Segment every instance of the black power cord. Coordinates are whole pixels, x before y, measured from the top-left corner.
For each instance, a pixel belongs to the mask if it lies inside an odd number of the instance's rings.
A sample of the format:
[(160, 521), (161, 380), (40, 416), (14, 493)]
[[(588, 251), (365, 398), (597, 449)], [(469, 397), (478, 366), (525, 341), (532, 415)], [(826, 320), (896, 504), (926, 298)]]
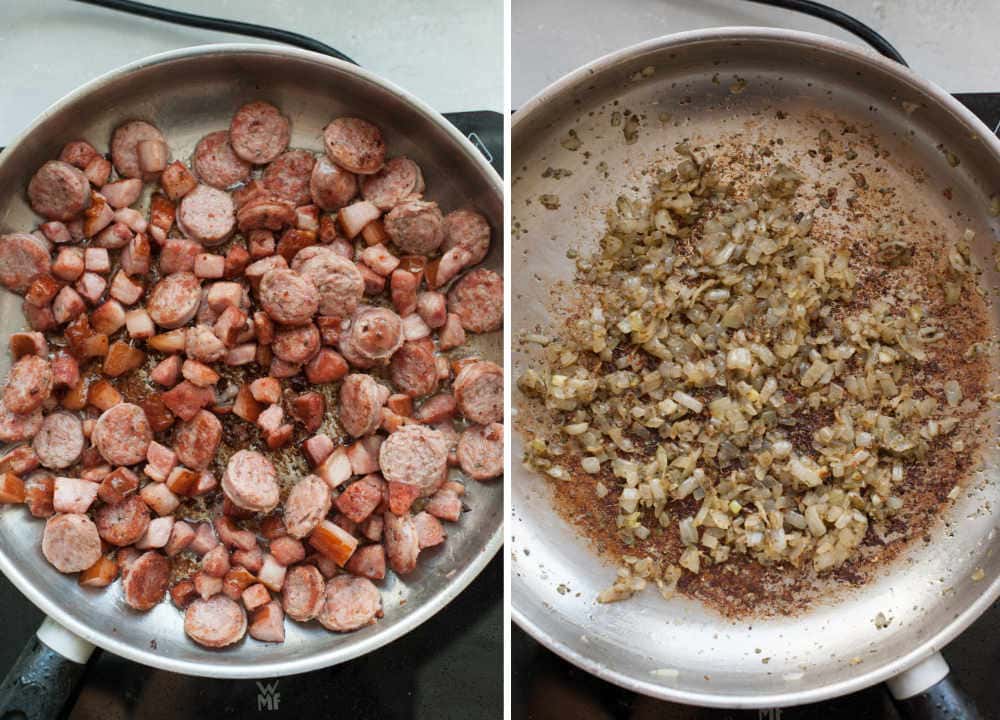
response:
[(848, 14), (836, 9), (812, 0), (747, 0), (756, 3), (795, 11), (825, 20), (848, 31), (862, 39), (883, 55), (907, 67), (909, 66), (896, 48), (874, 29)]
[(73, 0), (82, 3), (107, 8), (180, 25), (249, 36), (284, 43), (330, 56), (357, 65), (353, 59), (332, 47), (310, 37), (297, 33), (260, 25), (239, 21), (216, 18), (162, 8), (129, 0)]

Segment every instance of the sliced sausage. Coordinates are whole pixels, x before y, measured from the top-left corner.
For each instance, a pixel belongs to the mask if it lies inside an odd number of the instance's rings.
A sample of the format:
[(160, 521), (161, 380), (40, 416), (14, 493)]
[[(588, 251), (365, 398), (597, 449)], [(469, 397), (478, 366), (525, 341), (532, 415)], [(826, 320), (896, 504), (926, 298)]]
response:
[(193, 640), (204, 647), (217, 648), (226, 647), (237, 642), (246, 634), (247, 620), (245, 612), (241, 605), (227, 596), (220, 593), (206, 599), (196, 599), (185, 610), (184, 628), (186, 634)]
[(418, 532), (412, 517), (409, 513), (400, 516), (387, 511), (383, 516), (384, 521), (383, 538), (386, 551), (390, 566), (397, 574), (403, 575), (415, 570), (419, 549), (419, 539)]
[(432, 494), (442, 483), (447, 472), (448, 446), (447, 440), (441, 432), (421, 424), (406, 424), (390, 434), (382, 444), (379, 451), (379, 460), (382, 473), (386, 480), (420, 488), (421, 494), (425, 496)]
[(237, 215), (237, 224), (240, 231), (245, 232), (256, 229), (267, 229), (276, 231), (286, 226), (294, 225), (296, 218), (295, 207), (289, 202), (275, 197), (261, 190), (262, 194), (240, 206)]
[(503, 421), (503, 402), (504, 386), (503, 369), (494, 363), (487, 361), (477, 361), (464, 366), (453, 381), (453, 391), (458, 409), (464, 417), (472, 422), (484, 425)]
[(264, 101), (255, 101), (244, 105), (234, 114), (229, 131), (229, 139), (234, 152), (244, 161), (258, 165), (271, 162), (286, 149), (290, 141), (290, 121), (273, 105)]
[(317, 618), (324, 627), (335, 632), (350, 632), (374, 623), (381, 610), (381, 597), (377, 587), (369, 579), (347, 575), (340, 575), (330, 580), (326, 586), (323, 606)]
[(361, 196), (384, 211), (390, 210), (397, 205), (420, 195), (426, 189), (420, 167), (408, 157), (400, 156), (389, 160), (381, 170), (374, 174), (363, 177), (361, 183)]
[(230, 143), (229, 133), (223, 130), (211, 133), (202, 138), (196, 146), (192, 166), (199, 178), (205, 183), (219, 189), (224, 189), (249, 179), (252, 167), (250, 163), (238, 156)]
[(228, 193), (208, 185), (199, 185), (181, 199), (177, 213), (177, 223), (184, 234), (206, 246), (214, 246), (220, 244), (229, 238), (235, 228), (236, 223), (235, 208), (231, 197)]
[(365, 286), (364, 279), (356, 264), (349, 259), (343, 257), (329, 247), (321, 246), (311, 246), (302, 250), (293, 258), (292, 267), (315, 286), (319, 296), (318, 310), (321, 315), (340, 317), (346, 317), (355, 312), (363, 296)]
[(284, 519), (287, 533), (292, 537), (300, 539), (309, 535), (330, 511), (332, 500), (331, 490), (327, 484), (316, 475), (309, 475), (297, 482), (290, 491), (284, 505)]
[(125, 497), (120, 503), (101, 505), (95, 513), (95, 520), (99, 535), (105, 541), (113, 545), (121, 547), (131, 545), (142, 538), (149, 526), (150, 520), (150, 514), (148, 506), (138, 494), (132, 494)]
[(284, 329), (275, 333), (271, 348), (275, 356), (287, 362), (295, 364), (302, 364), (308, 362), (319, 351), (321, 342), (319, 331), (314, 323), (310, 323), (299, 327)]
[(482, 481), (497, 477), (503, 473), (503, 452), (504, 446), (503, 425), (499, 423), (492, 423), (485, 426), (471, 426), (462, 432), (458, 442), (457, 455), (462, 471), (471, 478)]
[(381, 421), (381, 410), (389, 395), (389, 390), (380, 384), (371, 375), (355, 373), (347, 376), (341, 386), (339, 396), (339, 415), (340, 423), (349, 434), (355, 437), (360, 437), (375, 432)]
[(324, 603), (325, 581), (319, 570), (314, 565), (298, 565), (289, 569), (286, 575), (284, 584), (282, 588), (282, 606), (286, 614), (293, 619), (302, 622), (308, 621), (317, 617), (322, 609)]
[(44, 418), (41, 428), (33, 441), (33, 447), (42, 466), (52, 469), (63, 469), (75, 464), (83, 452), (85, 441), (82, 422), (78, 417), (66, 412), (56, 412)]
[(478, 264), (485, 258), (489, 251), (491, 230), (489, 224), (483, 215), (469, 209), (459, 209), (446, 215), (443, 222), (444, 239), (441, 249), (443, 253), (455, 247), (463, 248), (468, 254), (467, 266)]
[(141, 611), (148, 611), (160, 602), (166, 594), (169, 585), (171, 570), (171, 561), (165, 556), (151, 549), (132, 562), (127, 573), (123, 577), (122, 583), (123, 595), (126, 603), (134, 609)]
[(370, 122), (358, 118), (342, 117), (332, 121), (324, 130), (324, 144), (326, 153), (330, 160), (351, 172), (358, 174), (373, 174), (382, 168), (385, 160), (386, 147), (379, 128)]
[(149, 446), (153, 438), (153, 433), (146, 415), (142, 408), (137, 405), (129, 403), (120, 403), (103, 412), (97, 421), (91, 435), (91, 440), (106, 461), (115, 466), (133, 465), (144, 460)]
[(75, 140), (69, 142), (63, 146), (58, 159), (68, 163), (82, 170), (84, 170), (92, 161), (100, 156), (97, 150), (88, 141), (82, 140)]
[(145, 141), (159, 141), (165, 143), (165, 139), (158, 129), (152, 125), (143, 121), (136, 120), (128, 122), (116, 128), (111, 139), (111, 149), (112, 161), (120, 176), (131, 178), (142, 178), (146, 181), (156, 179), (157, 173), (144, 174), (140, 166), (138, 154), (138, 143)]
[(476, 333), (481, 333), (499, 330), (503, 324), (504, 302), (503, 278), (493, 271), (483, 268), (476, 268), (457, 281), (448, 294), (449, 311), (458, 316), (464, 329)]
[(25, 355), (15, 362), (8, 374), (2, 397), (4, 405), (13, 413), (26, 414), (38, 409), (51, 393), (53, 380), (50, 361), (36, 355)]
[(438, 382), (436, 361), (432, 345), (429, 341), (405, 342), (393, 355), (390, 362), (390, 378), (396, 389), (405, 394), (415, 398), (431, 394), (436, 390)]
[(270, 460), (259, 452), (247, 450), (239, 450), (230, 459), (222, 478), (222, 487), (227, 497), (238, 507), (255, 512), (269, 512), (277, 506), (279, 499), (279, 490), (276, 471)]
[(304, 150), (291, 150), (284, 153), (268, 165), (263, 174), (261, 180), (262, 185), (273, 194), (298, 206), (307, 204), (311, 201), (310, 182), (316, 160), (312, 154)]
[(47, 520), (42, 537), (42, 554), (59, 571), (65, 573), (81, 572), (95, 564), (101, 558), (101, 540), (96, 526), (86, 515), (73, 513), (54, 515)]
[(388, 308), (372, 307), (360, 307), (354, 314), (348, 331), (341, 336), (340, 349), (345, 358), (353, 365), (364, 368), (386, 363), (402, 345), (404, 338), (401, 318)]
[(0, 282), (8, 289), (14, 292), (23, 294), (37, 275), (50, 273), (51, 265), (50, 255), (42, 240), (35, 236), (27, 233), (14, 233), (0, 236)]
[(432, 255), (439, 249), (444, 240), (443, 217), (436, 203), (419, 200), (412, 200), (396, 206), (385, 216), (384, 223), (385, 229), (395, 245), (405, 252), (418, 255)]
[(293, 270), (282, 268), (276, 268), (265, 273), (261, 278), (258, 290), (260, 305), (270, 317), (278, 323), (295, 326), (307, 324), (316, 313), (319, 305), (319, 294), (312, 282)]
[(43, 416), (40, 408), (26, 414), (13, 413), (5, 404), (0, 401), (0, 442), (19, 442), (31, 439), (37, 434), (43, 424)]
[(68, 163), (56, 159), (47, 162), (37, 171), (29, 182), (27, 193), (32, 209), (38, 214), (51, 220), (68, 221), (73, 219), (89, 206), (91, 199), (91, 189), (89, 180), (81, 170)]
[(347, 205), (356, 195), (358, 191), (357, 177), (352, 173), (337, 165), (324, 156), (318, 159), (313, 167), (309, 184), (309, 191), (313, 202), (322, 209), (328, 211), (336, 211)]
[(222, 437), (222, 425), (218, 418), (212, 413), (205, 410), (200, 410), (191, 420), (180, 423), (174, 437), (174, 450), (180, 463), (195, 470), (203, 470), (208, 468), (214, 458)]
[(180, 328), (195, 317), (201, 300), (200, 280), (191, 272), (179, 272), (170, 274), (155, 284), (149, 294), (146, 306), (147, 312), (158, 326), (168, 329)]

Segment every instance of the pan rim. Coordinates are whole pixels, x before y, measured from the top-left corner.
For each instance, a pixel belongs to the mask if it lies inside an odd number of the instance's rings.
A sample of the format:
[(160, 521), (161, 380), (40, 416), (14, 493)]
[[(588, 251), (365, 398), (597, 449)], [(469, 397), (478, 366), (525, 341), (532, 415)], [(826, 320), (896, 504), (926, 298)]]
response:
[[(602, 679), (629, 690), (663, 700), (708, 707), (742, 709), (791, 706), (821, 701), (858, 691), (906, 671), (944, 647), (963, 631), (1000, 597), (1000, 579), (999, 575), (961, 612), (953, 616), (938, 632), (923, 639), (908, 652), (847, 680), (807, 690), (753, 694), (726, 694), (703, 691), (682, 690), (628, 675), (607, 667), (550, 636), (518, 607), (517, 594), (511, 586), (511, 619), (532, 638), (565, 660)], [(905, 67), (864, 47), (815, 33), (775, 28), (744, 26), (729, 26), (681, 32), (649, 39), (603, 55), (564, 75), (531, 97), (512, 117), (511, 142), (513, 148), (518, 128), (528, 123), (534, 113), (553, 99), (569, 92), (586, 80), (590, 81), (618, 64), (650, 51), (709, 42), (770, 41), (847, 55), (866, 63), (927, 95), (974, 131), (1000, 163), (1000, 140), (968, 109), (942, 88)]]
[[(224, 679), (247, 679), (293, 675), (339, 664), (376, 650), (407, 634), (442, 610), (476, 578), (497, 553), (503, 544), (504, 523), (501, 512), (500, 523), (473, 561), (449, 577), (439, 590), (418, 608), (385, 630), (352, 645), (327, 648), (301, 658), (273, 661), (260, 658), (225, 664), (202, 660), (193, 661), (165, 657), (118, 639), (112, 633), (86, 625), (39, 590), (18, 570), (16, 563), (0, 550), (0, 571), (41, 611), (67, 629), (97, 646), (122, 657), (148, 666), (181, 674)], [(113, 69), (87, 82), (53, 103), (7, 144), (5, 152), (0, 155), (0, 168), (15, 149), (44, 122), (78, 100), (123, 77), (145, 68), (190, 58), (217, 55), (264, 55), (296, 59), (329, 66), (352, 75), (393, 95), (445, 131), (465, 157), (483, 173), (496, 193), (503, 197), (503, 182), (499, 175), (467, 138), (439, 112), (406, 90), (364, 68), (314, 52), (296, 48), (256, 43), (243, 42), (202, 44), (150, 55)]]

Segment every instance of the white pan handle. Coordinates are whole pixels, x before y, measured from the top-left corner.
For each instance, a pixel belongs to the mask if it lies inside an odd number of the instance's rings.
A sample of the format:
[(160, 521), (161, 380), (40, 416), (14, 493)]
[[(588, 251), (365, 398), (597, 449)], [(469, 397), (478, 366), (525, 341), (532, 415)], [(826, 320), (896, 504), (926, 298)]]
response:
[(64, 715), (64, 706), (73, 695), (84, 673), (88, 661), (94, 650), (94, 646), (47, 617), (37, 631), (35, 636), (29, 641), (0, 685), (0, 717), (19, 717), (31, 720), (53, 720)]
[(978, 711), (973, 700), (967, 695), (949, 673), (949, 666), (939, 651), (914, 666), (887, 681), (887, 685), (896, 702), (897, 708), (905, 720), (949, 720), (956, 717), (965, 720), (982, 720), (983, 716)]
[(929, 689), (947, 676), (949, 672), (949, 667), (941, 652), (936, 652), (914, 666), (886, 681), (889, 689), (895, 699), (904, 700), (919, 694)]

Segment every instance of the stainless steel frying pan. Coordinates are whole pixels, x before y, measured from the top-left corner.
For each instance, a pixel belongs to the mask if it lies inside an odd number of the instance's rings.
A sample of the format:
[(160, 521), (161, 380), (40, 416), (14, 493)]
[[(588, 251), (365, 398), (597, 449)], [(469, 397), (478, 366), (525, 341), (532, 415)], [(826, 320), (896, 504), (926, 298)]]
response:
[[(364, 117), (381, 126), (391, 153), (412, 156), (424, 171), (429, 196), (447, 210), (466, 204), (476, 207), (491, 221), (494, 243), (485, 265), (502, 272), (503, 192), (501, 180), (481, 155), (450, 123), (420, 100), (363, 69), (307, 51), (248, 44), (201, 46), (154, 56), (105, 75), (53, 105), (0, 155), (0, 232), (33, 229), (38, 221), (26, 203), (25, 183), (44, 160), (57, 156), (64, 142), (81, 137), (106, 150), (113, 127), (130, 118), (149, 119), (165, 133), (175, 158), (188, 158), (198, 140), (208, 132), (226, 128), (235, 109), (248, 100), (262, 97), (278, 105), (292, 120), (292, 145), (322, 152), (322, 128), (335, 116), (348, 114)], [(183, 635), (182, 615), (166, 601), (146, 614), (132, 611), (124, 604), (117, 584), (104, 591), (80, 588), (75, 577), (60, 575), (43, 558), (40, 551), (42, 523), (17, 506), (0, 511), (0, 569), (29, 599), (82, 643), (48, 620), (42, 634), (47, 645), (79, 659), (87, 657), (88, 642), (134, 661), (180, 673), (229, 678), (263, 677), (298, 673), (343, 662), (393, 641), (439, 611), (479, 573), (502, 544), (502, 483), (470, 483), (467, 505), (472, 509), (449, 532), (448, 542), (439, 550), (422, 557), (416, 572), (403, 579), (389, 577), (381, 588), (386, 616), (375, 625), (352, 634), (331, 634), (315, 624), (286, 623), (286, 641), (279, 645), (247, 640), (229, 650), (215, 652), (197, 646)], [(4, 335), (24, 327), (19, 298), (4, 291), (0, 295), (0, 328)], [(501, 333), (475, 338), (477, 352), (502, 363)], [(0, 358), (0, 373), (5, 373), (11, 361), (5, 349)]]
[[(573, 276), (565, 250), (600, 238), (604, 212), (626, 186), (647, 187), (638, 173), (687, 137), (695, 143), (742, 130), (749, 135), (781, 137), (794, 147), (814, 147), (819, 128), (835, 117), (853, 123), (891, 153), (883, 165), (908, 205), (921, 207), (940, 224), (941, 236), (954, 236), (968, 226), (976, 231), (985, 287), (999, 286), (991, 254), (998, 222), (989, 212), (991, 194), (1000, 190), (1000, 143), (974, 116), (942, 90), (889, 60), (826, 37), (774, 29), (733, 28), (685, 33), (653, 40), (599, 59), (546, 88), (515, 114), (512, 131), (512, 296), (514, 315), (513, 375), (518, 377), (530, 358), (516, 340), (518, 333), (547, 325), (551, 283)], [(759, 707), (801, 704), (848, 693), (886, 679), (897, 697), (916, 698), (948, 674), (938, 651), (1000, 596), (1000, 485), (994, 441), (989, 443), (986, 470), (946, 514), (950, 527), (937, 526), (931, 544), (918, 543), (873, 582), (798, 616), (735, 623), (686, 598), (665, 601), (653, 590), (612, 606), (596, 604), (597, 593), (611, 584), (615, 574), (553, 510), (548, 483), (516, 464), (512, 471), (512, 616), (528, 633), (566, 659), (611, 682), (659, 698), (707, 706)], [(627, 146), (608, 116), (626, 108), (645, 117), (637, 143)], [(558, 194), (559, 209), (546, 208), (536, 200), (540, 194)], [(583, 146), (572, 152), (561, 142), (574, 129)], [(559, 180), (541, 175), (549, 167), (573, 171)], [(874, 620), (879, 613), (893, 620), (887, 628), (877, 630)], [(514, 432), (512, 458), (521, 457), (522, 439)], [(949, 701), (948, 686), (937, 685), (937, 700)], [(957, 167), (937, 148), (942, 145), (956, 156)], [(905, 170), (923, 169), (923, 183)], [(794, 122), (776, 119), (779, 108)], [(670, 122), (658, 122), (661, 113), (670, 113)], [(607, 180), (595, 168), (607, 165)], [(982, 432), (995, 434), (993, 420)]]

